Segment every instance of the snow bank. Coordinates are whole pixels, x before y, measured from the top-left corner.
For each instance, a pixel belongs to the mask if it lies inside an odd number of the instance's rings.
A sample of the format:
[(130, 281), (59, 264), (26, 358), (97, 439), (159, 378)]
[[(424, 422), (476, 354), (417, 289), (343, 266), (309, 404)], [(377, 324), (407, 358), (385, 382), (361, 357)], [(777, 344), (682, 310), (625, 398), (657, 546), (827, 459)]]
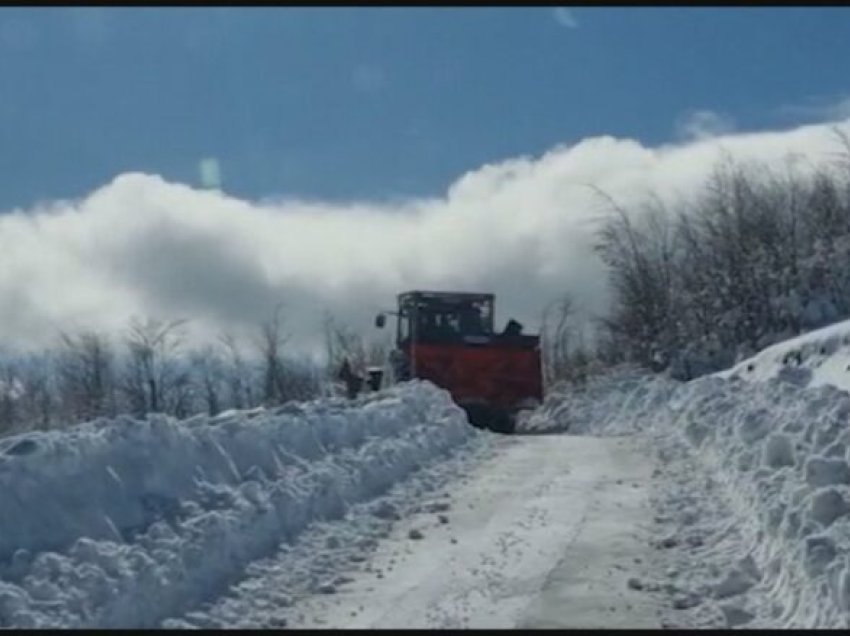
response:
[(655, 407), (662, 408), (675, 384), (638, 369), (622, 368), (603, 376), (593, 376), (584, 386), (562, 385), (551, 388), (542, 405), (523, 420), (518, 421), (518, 433), (545, 433), (568, 432), (573, 434), (620, 435), (631, 434), (644, 427), (647, 419), (636, 417), (638, 410)]
[[(850, 420), (850, 394), (828, 384), (809, 389), (777, 379), (749, 383), (730, 373), (728, 378), (706, 377), (683, 384), (660, 378), (614, 376), (578, 391), (563, 389), (549, 397), (539, 413), (529, 419), (525, 425), (538, 433), (546, 430), (546, 417), (554, 418), (547, 430), (603, 435), (641, 432), (663, 462), (673, 461), (671, 451), (677, 444), (686, 449), (696, 468), (686, 479), (703, 484), (719, 483), (732, 515), (718, 536), (733, 530), (750, 539), (737, 556), (738, 564), (716, 572), (714, 581), (693, 581), (692, 590), (677, 600), (678, 608), (716, 614), (719, 625), (748, 621), (751, 626), (798, 627), (850, 627)], [(711, 547), (701, 543), (714, 531), (693, 518), (701, 504), (691, 493), (678, 498), (676, 515), (685, 520), (679, 527), (680, 536), (671, 538), (670, 545), (682, 544), (685, 532), (701, 536), (689, 547), (691, 564), (712, 557)], [(759, 591), (746, 603), (729, 605), (728, 599), (742, 595), (751, 588)], [(708, 499), (713, 494), (705, 487), (700, 496)]]
[(685, 388), (671, 408), (672, 423), (702, 458), (703, 463), (722, 478), (741, 519), (756, 526), (752, 555), (765, 577), (763, 584), (773, 605), (768, 609), (779, 624), (797, 627), (848, 627), (850, 616), (850, 475), (848, 462), (850, 395), (828, 384), (809, 391), (779, 380), (752, 385), (739, 381), (710, 378)]
[(426, 382), (414, 382), (350, 402), (336, 399), (288, 405), (270, 411), (230, 412), (214, 418), (199, 416), (181, 422), (159, 415), (140, 421), (127, 418), (89, 423), (67, 431), (30, 433), (2, 440), (0, 451), (0, 627), (151, 627), (212, 595), (234, 580), (248, 563), (273, 551), (281, 541), (291, 541), (313, 521), (341, 518), (353, 503), (376, 497), (399, 480), (437, 458), (446, 456), (481, 433), (467, 424), (464, 415), (445, 392)]
[(754, 356), (737, 364), (729, 370), (717, 373), (716, 376), (725, 378), (738, 377), (751, 381), (765, 381), (771, 379), (780, 379), (802, 386), (814, 387), (829, 384), (850, 392), (850, 321), (842, 321), (766, 348)]

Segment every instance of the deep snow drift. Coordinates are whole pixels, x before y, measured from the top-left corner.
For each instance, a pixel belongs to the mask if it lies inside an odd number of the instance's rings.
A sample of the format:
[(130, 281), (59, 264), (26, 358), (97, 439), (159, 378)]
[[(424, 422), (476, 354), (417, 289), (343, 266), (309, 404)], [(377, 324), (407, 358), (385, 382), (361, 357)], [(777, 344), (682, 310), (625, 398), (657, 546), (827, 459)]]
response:
[(718, 377), (729, 378), (736, 376), (749, 381), (765, 381), (769, 379), (782, 379), (801, 386), (815, 387), (828, 384), (850, 391), (850, 321), (843, 321), (788, 340), (767, 348), (752, 357), (737, 364), (729, 370), (714, 374)]
[(658, 458), (656, 504), (657, 572), (667, 572), (658, 580), (640, 583), (642, 588), (669, 595), (667, 622), (684, 626), (817, 627), (848, 627), (850, 618), (850, 394), (826, 383), (809, 389), (771, 376), (775, 358), (790, 350), (806, 350), (813, 369), (816, 351), (820, 368), (830, 368), (829, 354), (820, 352), (826, 341), (835, 345), (831, 351), (843, 355), (845, 351), (834, 338), (848, 329), (846, 324), (771, 348), (738, 368), (761, 369), (763, 382), (748, 382), (731, 373), (681, 383), (627, 373), (590, 383), (586, 390), (556, 390), (524, 425), (527, 430), (606, 435), (639, 433)]
[(348, 402), (339, 399), (287, 405), (276, 409), (226, 413), (216, 417), (197, 416), (182, 422), (156, 415), (140, 421), (127, 418), (89, 423), (66, 431), (37, 432), (0, 440), (0, 623), (3, 627), (153, 627), (218, 594), (241, 575), (246, 565), (272, 553), (281, 543), (294, 541), (310, 524), (344, 517), (354, 504), (376, 498), (402, 479), (438, 459), (445, 459), (480, 436), (445, 392), (426, 382), (415, 382)]

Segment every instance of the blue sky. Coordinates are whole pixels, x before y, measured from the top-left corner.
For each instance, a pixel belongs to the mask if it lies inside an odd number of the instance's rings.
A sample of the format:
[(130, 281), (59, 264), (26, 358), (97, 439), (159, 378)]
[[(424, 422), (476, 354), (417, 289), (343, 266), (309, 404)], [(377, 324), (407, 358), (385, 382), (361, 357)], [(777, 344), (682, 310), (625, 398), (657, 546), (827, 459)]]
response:
[[(133, 316), (187, 319), (196, 338), (211, 340), (223, 329), (249, 340), (281, 301), (293, 347), (321, 351), (321, 320), (327, 311), (360, 332), (372, 334), (374, 312), (390, 307), (399, 291), (419, 288), (494, 292), (498, 325), (513, 316), (535, 333), (545, 307), (569, 293), (583, 317), (603, 316), (609, 301), (606, 269), (592, 248), (603, 207), (596, 192), (608, 193), (629, 214), (638, 215), (649, 192), (672, 205), (698, 194), (719, 158), (758, 162), (767, 169), (810, 168), (836, 158), (835, 127), (850, 137), (850, 10), (842, 8), (216, 8), (55, 8), (0, 8), (0, 343), (41, 347), (54, 343), (57, 329), (96, 329), (119, 335)], [(224, 193), (198, 188), (212, 157), (218, 161)]]
[(126, 171), (144, 171), (189, 184), (199, 183), (199, 160), (211, 156), (219, 159), (225, 192), (248, 199), (288, 194), (326, 201), (440, 195), (459, 175), (488, 163), (526, 154), (537, 155), (555, 146), (606, 133), (655, 145), (680, 139), (694, 111), (709, 111), (711, 125), (743, 131), (783, 128), (827, 118), (850, 94), (845, 61), (850, 58), (850, 10), (841, 8), (575, 8), (563, 12), (552, 8), (86, 8), (0, 8), (0, 198), (0, 209), (30, 206), (38, 200), (81, 197)]

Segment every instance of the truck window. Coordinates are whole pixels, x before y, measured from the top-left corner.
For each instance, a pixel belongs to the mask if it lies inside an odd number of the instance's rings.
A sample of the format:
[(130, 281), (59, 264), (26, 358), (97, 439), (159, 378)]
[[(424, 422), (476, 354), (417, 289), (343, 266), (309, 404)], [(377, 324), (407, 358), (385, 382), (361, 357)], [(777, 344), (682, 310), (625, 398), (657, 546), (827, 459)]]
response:
[(398, 317), (397, 338), (397, 342), (400, 344), (410, 339), (410, 316), (404, 313)]

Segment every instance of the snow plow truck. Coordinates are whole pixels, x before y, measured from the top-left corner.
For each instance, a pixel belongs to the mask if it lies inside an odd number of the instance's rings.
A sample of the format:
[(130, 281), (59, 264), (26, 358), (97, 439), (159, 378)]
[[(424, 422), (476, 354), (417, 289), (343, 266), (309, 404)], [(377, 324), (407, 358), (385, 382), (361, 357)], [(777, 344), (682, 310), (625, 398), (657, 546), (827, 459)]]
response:
[(425, 379), (448, 391), (456, 403), (465, 410), (470, 423), (478, 427), (504, 433), (513, 433), (517, 412), (539, 405), (542, 400), (542, 379), (539, 335), (522, 335), (522, 326), (512, 318), (501, 332), (494, 331), (494, 295), (486, 293), (412, 291), (398, 294), (397, 311), (385, 311), (378, 314), (375, 323), (378, 328), (385, 327), (387, 314), (397, 316), (395, 349), (390, 356), (395, 380)]

